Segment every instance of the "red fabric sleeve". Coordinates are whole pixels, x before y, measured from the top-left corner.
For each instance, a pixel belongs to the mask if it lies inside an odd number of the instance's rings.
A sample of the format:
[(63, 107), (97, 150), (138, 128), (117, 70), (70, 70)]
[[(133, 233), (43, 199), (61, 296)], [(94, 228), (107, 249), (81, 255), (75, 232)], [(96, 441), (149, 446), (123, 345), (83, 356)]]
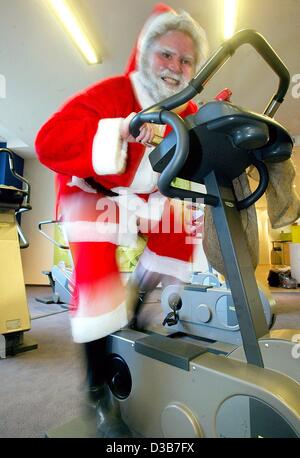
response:
[(93, 141), (100, 119), (107, 118), (125, 117), (129, 114), (134, 104), (132, 97), (132, 90), (127, 86), (130, 84), (128, 78), (121, 77), (110, 78), (93, 86), (85, 91), (74, 97), (68, 102), (46, 122), (40, 130), (36, 138), (35, 145), (37, 155), (41, 163), (58, 173), (70, 176), (74, 175), (83, 178), (95, 175), (92, 165), (92, 149)]

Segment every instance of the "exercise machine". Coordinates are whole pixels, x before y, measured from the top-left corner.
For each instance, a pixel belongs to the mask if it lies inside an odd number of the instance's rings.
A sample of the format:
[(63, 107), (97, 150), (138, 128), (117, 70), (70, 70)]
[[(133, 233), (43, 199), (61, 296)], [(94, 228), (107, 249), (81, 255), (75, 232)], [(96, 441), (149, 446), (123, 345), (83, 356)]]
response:
[(4, 154), (8, 155), (10, 173), (22, 183), (22, 189), (18, 188), (14, 186), (0, 185), (0, 263), (1, 267), (0, 280), (1, 299), (0, 300), (0, 333), (4, 338), (5, 350), (2, 349), (2, 357), (11, 355), (37, 348), (37, 344), (31, 340), (29, 336), (24, 337), (24, 332), (30, 330), (31, 324), (26, 295), (23, 273), (20, 249), (28, 248), (29, 244), (17, 220), (17, 216), (31, 210), (30, 201), (30, 185), (28, 181), (17, 173), (15, 169), (13, 150), (5, 148), (0, 148), (0, 154)]
[[(178, 285), (170, 285), (163, 289), (161, 296), (161, 304), (165, 317), (162, 324), (165, 326), (172, 326), (172, 331), (181, 332), (195, 336), (240, 345), (242, 344), (241, 334), (234, 304), (231, 292), (226, 283), (221, 283), (218, 273), (213, 273), (212, 268), (207, 272), (193, 272), (191, 279), (191, 284)], [(269, 330), (274, 326), (276, 318), (274, 311), (276, 306), (276, 302), (273, 297), (267, 289), (260, 285), (258, 288), (260, 297), (268, 328)]]
[[(265, 39), (254, 30), (243, 30), (236, 34), (218, 49), (184, 90), (161, 103), (139, 113), (131, 122), (130, 129), (132, 135), (137, 136), (141, 125), (146, 122), (171, 125), (172, 131), (152, 152), (149, 157), (154, 170), (160, 173), (158, 186), (162, 194), (172, 198), (193, 200), (211, 206), (226, 271), (226, 280), (230, 289), (240, 341), (235, 343), (225, 342), (224, 333), (202, 337), (204, 327), (172, 331), (172, 326), (159, 327), (154, 331), (140, 331), (126, 328), (110, 336), (108, 359), (109, 365), (108, 381), (112, 394), (119, 402), (123, 419), (136, 437), (167, 438), (199, 438), (203, 437), (268, 438), (280, 437), (291, 438), (300, 437), (300, 369), (293, 350), (295, 344), (287, 333), (276, 334), (269, 331), (266, 315), (254, 275), (254, 271), (241, 222), (240, 211), (254, 204), (264, 193), (268, 185), (268, 171), (265, 162), (279, 162), (289, 159), (292, 153), (293, 142), (287, 131), (272, 119), (283, 100), (289, 86), (290, 76), (285, 66)], [(278, 89), (262, 115), (254, 113), (228, 102), (214, 101), (206, 103), (197, 113), (183, 120), (171, 110), (183, 104), (202, 91), (209, 80), (240, 46), (247, 43), (252, 45), (279, 77)], [(237, 201), (231, 181), (252, 165), (257, 168), (260, 179), (257, 189), (243, 200)], [(80, 437), (89, 434), (84, 422), (79, 420), (62, 430), (51, 433), (47, 437), (72, 437), (71, 430)], [(175, 177), (206, 185), (207, 194), (173, 187), (171, 183)], [(184, 309), (180, 302), (189, 304), (180, 291), (174, 291), (177, 295), (171, 305), (181, 320)], [(202, 318), (194, 321), (208, 323), (214, 318), (210, 304), (195, 311)], [(192, 317), (194, 312), (192, 304), (189, 312)], [(166, 301), (170, 302), (168, 291)], [(189, 289), (184, 294), (188, 297)], [(300, 332), (289, 330), (295, 334)]]
[(52, 243), (62, 250), (65, 250), (68, 254), (70, 266), (66, 266), (65, 262), (61, 261), (52, 267), (51, 271), (42, 271), (47, 277), (52, 290), (52, 295), (45, 297), (35, 297), (36, 301), (47, 304), (55, 303), (56, 304), (60, 304), (62, 308), (67, 308), (71, 301), (72, 292), (74, 291), (74, 283), (72, 279), (73, 262), (69, 246), (54, 239), (48, 233), (44, 231), (43, 226), (58, 225), (62, 223), (58, 220), (47, 220), (39, 223), (38, 228), (40, 233)]
[[(132, 330), (122, 330), (111, 336), (109, 385), (113, 394), (119, 400), (123, 419), (134, 433), (146, 437), (300, 437), (300, 372), (298, 362), (293, 356), (294, 341), (270, 334), (240, 218), (240, 211), (254, 204), (264, 193), (268, 184), (268, 173), (265, 163), (286, 161), (292, 154), (293, 141), (287, 131), (272, 119), (283, 100), (289, 86), (289, 74), (285, 66), (265, 39), (254, 30), (242, 30), (221, 46), (202, 68), (198, 74), (182, 92), (138, 114), (131, 123), (131, 133), (137, 137), (141, 125), (146, 122), (170, 125), (174, 129), (150, 155), (152, 167), (161, 174), (157, 185), (164, 195), (174, 198), (194, 200), (211, 206), (226, 270), (226, 276), (231, 292), (242, 344), (234, 344), (215, 339), (201, 338), (202, 330), (196, 336), (181, 332), (172, 332), (169, 328), (149, 334)], [(206, 83), (240, 46), (246, 43), (252, 45), (279, 77), (279, 87), (263, 114), (249, 112), (231, 103), (219, 101), (208, 102), (195, 114), (183, 120), (170, 110), (186, 102), (203, 90)], [(257, 168), (260, 178), (257, 189), (249, 196), (241, 201), (236, 201), (231, 180), (241, 175), (251, 164)], [(207, 194), (174, 188), (171, 184), (175, 176), (206, 185)], [(198, 311), (201, 316), (209, 320), (209, 307)]]
[[(237, 316), (231, 291), (225, 284), (221, 284), (215, 275), (205, 273), (199, 274), (192, 276), (192, 283), (188, 285), (170, 285), (163, 289), (161, 296), (161, 304), (165, 317), (162, 325), (172, 327), (172, 331), (180, 332), (194, 336), (239, 345), (243, 344)], [(273, 310), (275, 307), (275, 301), (268, 291), (260, 287), (259, 293), (268, 329), (272, 328), (275, 322), (275, 315)]]

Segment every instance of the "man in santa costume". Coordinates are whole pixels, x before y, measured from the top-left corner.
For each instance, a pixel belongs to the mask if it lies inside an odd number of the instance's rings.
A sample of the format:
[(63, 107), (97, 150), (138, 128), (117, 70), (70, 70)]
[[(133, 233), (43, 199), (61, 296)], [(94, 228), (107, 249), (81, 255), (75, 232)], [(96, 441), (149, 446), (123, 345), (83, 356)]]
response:
[[(164, 136), (168, 131), (165, 126), (144, 124), (137, 139), (129, 134), (129, 124), (136, 113), (182, 90), (192, 78), (207, 56), (207, 43), (204, 31), (186, 12), (178, 13), (165, 5), (158, 4), (142, 30), (125, 74), (101, 81), (72, 98), (41, 128), (36, 140), (36, 149), (39, 160), (46, 166), (57, 173), (57, 187), (59, 206), (66, 230), (74, 262), (74, 279), (76, 284), (71, 310), (71, 327), (74, 341), (84, 344), (88, 370), (89, 395), (96, 405), (99, 432), (104, 436), (129, 435), (113, 402), (109, 397), (106, 382), (106, 361), (105, 354), (106, 336), (127, 325), (133, 312), (126, 297), (116, 262), (116, 250), (118, 246), (134, 246), (139, 232), (147, 236), (147, 246), (130, 281), (144, 291), (152, 290), (162, 278), (171, 281), (187, 281), (189, 277), (189, 263), (194, 246), (187, 243), (187, 230), (175, 231), (177, 212), (157, 189), (158, 174), (152, 170), (148, 157), (152, 148), (150, 144), (155, 135)], [(184, 117), (197, 111), (196, 103), (190, 102), (176, 110), (180, 116)]]

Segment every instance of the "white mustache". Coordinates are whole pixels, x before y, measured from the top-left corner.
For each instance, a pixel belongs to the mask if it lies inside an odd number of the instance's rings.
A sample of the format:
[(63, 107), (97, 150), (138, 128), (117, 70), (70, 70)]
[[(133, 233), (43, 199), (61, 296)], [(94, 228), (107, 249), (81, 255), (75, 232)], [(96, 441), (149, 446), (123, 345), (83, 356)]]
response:
[(183, 76), (175, 74), (175, 73), (167, 69), (166, 69), (162, 71), (159, 76), (162, 78), (164, 78), (168, 77), (173, 79), (179, 83), (181, 84), (181, 83), (185, 82), (185, 78)]

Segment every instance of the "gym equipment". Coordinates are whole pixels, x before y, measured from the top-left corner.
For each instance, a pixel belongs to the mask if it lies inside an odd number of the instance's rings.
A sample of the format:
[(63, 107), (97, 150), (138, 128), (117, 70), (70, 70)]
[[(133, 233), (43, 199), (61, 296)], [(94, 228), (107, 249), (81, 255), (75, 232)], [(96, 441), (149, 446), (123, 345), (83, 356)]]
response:
[[(34, 299), (39, 302), (43, 303), (48, 304), (54, 303), (59, 304), (64, 308), (68, 308), (67, 304), (71, 304), (71, 296), (74, 289), (74, 284), (72, 278), (72, 268), (66, 267), (65, 263), (62, 261), (56, 265), (52, 267), (51, 271), (42, 271), (48, 277), (49, 283), (52, 289), (52, 293), (51, 296), (44, 297), (40, 298), (38, 297)], [(58, 242), (48, 235), (42, 228), (43, 226), (50, 225), (61, 224), (60, 220), (48, 220), (39, 223), (38, 227), (40, 233), (58, 247), (63, 250), (68, 250), (68, 253), (70, 261), (70, 265), (73, 265), (73, 260), (69, 248), (69, 246)]]
[(223, 285), (222, 284), (218, 276), (218, 275), (215, 274), (211, 272), (193, 272), (191, 279), (191, 283), (194, 285), (213, 286), (217, 287), (221, 287)]
[(17, 173), (15, 169), (13, 150), (5, 148), (0, 148), (0, 153), (8, 154), (9, 166), (12, 175), (22, 183), (22, 189), (12, 186), (0, 185), (0, 263), (1, 267), (0, 280), (1, 297), (0, 302), (0, 334), (5, 337), (5, 351), (1, 354), (11, 355), (37, 348), (37, 344), (31, 340), (28, 336), (24, 337), (24, 331), (29, 331), (31, 326), (23, 274), (20, 249), (28, 248), (29, 244), (16, 218), (18, 215), (31, 210), (30, 201), (30, 185), (28, 181)]
[[(166, 327), (144, 332), (131, 329), (124, 329), (110, 336), (108, 383), (113, 394), (119, 401), (123, 419), (136, 437), (168, 438), (233, 437), (300, 437), (300, 374), (298, 361), (293, 358), (295, 342), (278, 333), (270, 334), (241, 222), (239, 211), (253, 205), (264, 193), (268, 184), (268, 174), (265, 161), (281, 162), (291, 157), (293, 141), (285, 129), (272, 119), (283, 100), (289, 85), (289, 73), (275, 52), (261, 35), (251, 29), (238, 32), (221, 46), (182, 92), (136, 115), (130, 126), (131, 135), (137, 136), (141, 125), (146, 122), (170, 125), (173, 130), (149, 156), (153, 169), (160, 173), (158, 187), (163, 194), (170, 197), (198, 201), (212, 206), (214, 220), (226, 269), (226, 277), (230, 288), (242, 342), (241, 346), (199, 336), (192, 336), (182, 332), (173, 332)], [(280, 78), (278, 90), (262, 115), (247, 111), (231, 103), (220, 101), (207, 102), (196, 114), (183, 119), (170, 110), (183, 104), (202, 91), (206, 83), (244, 42), (252, 45)], [(244, 200), (238, 202), (233, 192), (232, 180), (242, 174), (252, 164), (259, 171), (260, 181), (256, 190)], [(95, 429), (88, 433), (89, 425), (80, 418), (51, 433), (47, 437), (73, 437), (81, 427), (81, 436), (95, 435)], [(206, 185), (207, 194), (171, 187), (175, 176)]]
[[(292, 355), (294, 343), (281, 337), (271, 339), (240, 219), (239, 211), (253, 205), (264, 193), (268, 184), (268, 174), (265, 162), (281, 162), (291, 157), (293, 141), (285, 129), (272, 119), (283, 100), (289, 85), (289, 73), (275, 52), (261, 35), (252, 30), (243, 30), (236, 34), (217, 51), (182, 92), (138, 114), (131, 123), (131, 133), (136, 137), (143, 122), (168, 124), (174, 129), (150, 155), (150, 161), (155, 171), (161, 173), (158, 184), (162, 193), (170, 197), (200, 201), (212, 206), (214, 220), (226, 269), (242, 341), (240, 346), (166, 330), (150, 334), (131, 330), (123, 330), (111, 336), (109, 385), (115, 397), (119, 399), (123, 419), (132, 430), (144, 437), (300, 437), (300, 376), (299, 365)], [(280, 78), (278, 90), (262, 115), (247, 111), (231, 103), (219, 101), (208, 102), (195, 114), (183, 120), (170, 110), (186, 102), (200, 92), (212, 76), (244, 42), (252, 45)], [(232, 190), (232, 180), (242, 174), (252, 164), (259, 171), (260, 181), (258, 187), (250, 196), (238, 202)], [(173, 188), (171, 183), (175, 176), (206, 185), (207, 194)], [(199, 312), (207, 316), (207, 309)]]
[[(231, 292), (227, 287), (220, 284), (215, 287), (201, 283), (193, 283), (190, 285), (168, 285), (162, 292), (161, 299), (161, 303), (165, 316), (163, 324), (172, 327), (172, 331), (180, 332), (194, 336), (238, 345), (242, 345), (242, 340), (237, 316)], [(274, 325), (275, 317), (271, 307), (275, 307), (275, 302), (271, 295), (259, 288), (259, 293), (267, 325), (269, 330)], [(211, 274), (202, 274), (204, 282), (208, 282), (219, 281), (216, 277)]]
[[(242, 343), (239, 325), (231, 292), (225, 283), (221, 283), (217, 275), (210, 272), (194, 272), (191, 279), (191, 284), (187, 285), (169, 285), (162, 291), (161, 298), (162, 309), (166, 315), (162, 325), (172, 326), (173, 331), (180, 332), (209, 339), (240, 345)], [(263, 308), (268, 328), (269, 330), (273, 327), (276, 318), (274, 312), (276, 302), (270, 293), (263, 287), (259, 285), (259, 293)]]

